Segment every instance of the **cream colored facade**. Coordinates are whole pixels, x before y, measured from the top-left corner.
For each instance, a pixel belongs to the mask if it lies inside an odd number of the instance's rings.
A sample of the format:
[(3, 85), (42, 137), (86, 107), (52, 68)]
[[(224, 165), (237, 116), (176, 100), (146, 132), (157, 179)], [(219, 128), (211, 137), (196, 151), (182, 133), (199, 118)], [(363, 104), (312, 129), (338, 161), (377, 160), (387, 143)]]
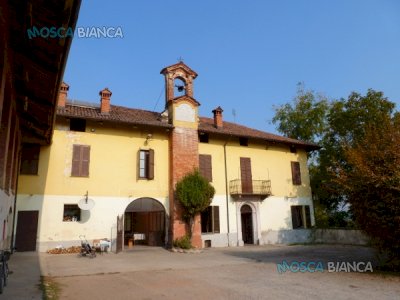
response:
[[(125, 216), (121, 244), (129, 247), (138, 235), (150, 245), (170, 245), (173, 238), (179, 237), (184, 228), (177, 212), (173, 191), (176, 180), (199, 164), (199, 155), (211, 155), (212, 184), (217, 191), (210, 205), (219, 207), (194, 224), (202, 247), (240, 246), (246, 243), (258, 244), (304, 242), (309, 238), (309, 228), (315, 224), (307, 164), (307, 151), (316, 150), (317, 146), (257, 131), (222, 120), (222, 108), (214, 111), (214, 120), (198, 117), (198, 103), (193, 97), (192, 81), (198, 75), (181, 62), (162, 70), (166, 77), (166, 110), (160, 114), (113, 106), (109, 106), (111, 93), (108, 89), (101, 91), (101, 105), (66, 104), (65, 97), (58, 111), (52, 145), (41, 146), (37, 174), (19, 175), (17, 202), (17, 215), (22, 212), (37, 212), (39, 216), (37, 233), (34, 237), (37, 251), (44, 251), (59, 246), (79, 245), (79, 236), (83, 235), (89, 240), (104, 238), (111, 240), (112, 248), (116, 249), (121, 236), (117, 237), (117, 217)], [(270, 184), (270, 189), (259, 192), (255, 189), (247, 193), (234, 193), (230, 187), (232, 181), (244, 182), (241, 159), (246, 159), (251, 172), (250, 185), (257, 181)], [(74, 149), (77, 145), (90, 147), (88, 176), (77, 176), (73, 174)], [(77, 207), (84, 199), (93, 201), (94, 207), (89, 210), (79, 210), (77, 219), (68, 215), (70, 206)], [(186, 95), (174, 97), (170, 89), (174, 87), (174, 78), (186, 79)], [(77, 130), (72, 127), (73, 120), (86, 121), (83, 129)], [(294, 180), (293, 161), (298, 165), (301, 177)], [(143, 158), (141, 152), (152, 151), (151, 158)], [(146, 163), (146, 173), (150, 167), (152, 176), (142, 177)], [(208, 135), (208, 141), (200, 140), (201, 135)], [(18, 236), (18, 226), (23, 227), (17, 220), (15, 230)], [(242, 146), (238, 139), (244, 137), (246, 141)], [(68, 86), (64, 84), (64, 96), (68, 90)], [(206, 223), (206, 218), (212, 221)]]

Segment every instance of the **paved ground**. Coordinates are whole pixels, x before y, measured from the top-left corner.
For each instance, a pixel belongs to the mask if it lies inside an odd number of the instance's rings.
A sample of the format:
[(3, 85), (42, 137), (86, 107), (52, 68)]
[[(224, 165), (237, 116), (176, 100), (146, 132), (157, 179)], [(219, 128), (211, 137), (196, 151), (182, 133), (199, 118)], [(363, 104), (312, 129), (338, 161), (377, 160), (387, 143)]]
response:
[[(326, 267), (326, 262), (331, 261), (337, 262), (350, 261), (364, 262), (373, 261), (373, 254), (371, 249), (365, 247), (318, 245), (315, 246), (273, 246), (209, 249), (200, 254), (172, 253), (161, 248), (135, 247), (132, 251), (119, 254), (107, 254), (93, 258), (79, 258), (75, 255), (64, 255), (32, 254), (16, 253), (12, 259), (14, 273), (10, 278), (10, 285), (6, 290), (7, 294), (12, 282), (21, 290), (19, 295), (8, 294), (7, 299), (38, 299), (33, 278), (38, 282), (39, 267), (42, 275), (52, 277), (61, 287), (61, 299), (156, 299), (160, 298), (171, 299), (284, 299), (400, 299), (400, 277), (385, 276), (367, 273), (332, 273), (326, 272), (304, 273), (278, 272), (276, 264), (284, 261), (322, 261)], [(27, 267), (25, 277), (20, 274), (24, 269), (17, 267), (27, 263), (27, 257), (34, 261), (33, 265)], [(27, 274), (33, 271), (34, 275), (31, 279)], [(30, 279), (29, 284), (22, 281)], [(24, 293), (25, 297), (18, 298)]]

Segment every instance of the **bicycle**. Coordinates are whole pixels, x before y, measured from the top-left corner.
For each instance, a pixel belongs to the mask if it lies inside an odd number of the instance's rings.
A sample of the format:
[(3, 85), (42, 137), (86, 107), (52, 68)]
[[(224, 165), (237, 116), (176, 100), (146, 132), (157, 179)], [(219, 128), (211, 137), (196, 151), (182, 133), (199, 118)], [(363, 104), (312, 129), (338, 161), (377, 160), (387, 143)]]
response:
[(7, 286), (8, 277), (9, 273), (8, 261), (10, 257), (11, 252), (8, 250), (0, 250), (0, 264), (1, 262), (0, 271), (0, 294), (2, 294), (5, 286)]

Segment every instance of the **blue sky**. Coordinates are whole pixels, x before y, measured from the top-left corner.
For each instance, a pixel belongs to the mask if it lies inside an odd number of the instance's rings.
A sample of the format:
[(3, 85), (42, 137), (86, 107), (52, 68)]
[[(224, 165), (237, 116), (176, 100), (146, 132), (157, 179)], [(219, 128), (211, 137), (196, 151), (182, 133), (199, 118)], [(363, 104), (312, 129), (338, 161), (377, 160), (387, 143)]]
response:
[(69, 98), (95, 102), (99, 101), (98, 91), (107, 86), (113, 93), (111, 100), (113, 104), (162, 112), (164, 105), (164, 81), (159, 72), (163, 67), (176, 63), (179, 57), (199, 75), (194, 83), (194, 97), (201, 103), (200, 115), (212, 117), (211, 110), (220, 105), (224, 110), (224, 120), (233, 121), (233, 109), (236, 113), (236, 122), (265, 131), (276, 132), (270, 121), (274, 114), (274, 107), (292, 100), (296, 93), (296, 84), (303, 81), (307, 88), (322, 93), (332, 99), (345, 98), (353, 91), (364, 94), (368, 88), (383, 91), (388, 98), (400, 105), (400, 0), (346, 0), (328, 1), (322, 0), (284, 1), (254, 0), (250, 1), (238, 0), (168, 1), (164, 0), (126, 1), (83, 0), (77, 26), (121, 26), (124, 37), (114, 39), (74, 38), (64, 76), (64, 80), (70, 85)]

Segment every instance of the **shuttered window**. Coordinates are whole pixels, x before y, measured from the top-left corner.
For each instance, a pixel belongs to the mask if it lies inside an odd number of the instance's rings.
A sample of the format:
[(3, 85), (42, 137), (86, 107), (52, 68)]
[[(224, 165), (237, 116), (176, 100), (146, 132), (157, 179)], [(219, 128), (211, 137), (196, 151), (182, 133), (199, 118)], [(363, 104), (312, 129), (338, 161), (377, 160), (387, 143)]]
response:
[(220, 233), (220, 227), (219, 210), (219, 206), (210, 206), (201, 213), (201, 225), (202, 233)]
[(143, 179), (147, 179), (151, 180), (154, 179), (154, 150), (150, 149), (151, 150), (139, 150), (139, 160), (138, 164), (139, 168), (138, 170), (139, 178)]
[(199, 155), (199, 168), (200, 174), (204, 177), (210, 182), (212, 182), (212, 159), (211, 155), (206, 155), (203, 154)]
[(292, 160), (291, 165), (292, 177), (292, 181), (293, 185), (301, 185), (301, 180), (300, 163), (298, 162), (293, 162)]
[(73, 145), (73, 156), (72, 163), (71, 176), (78, 177), (89, 177), (89, 173), (90, 153), (90, 146), (84, 145)]
[(310, 206), (308, 205), (296, 205), (291, 207), (292, 223), (293, 229), (302, 228), (311, 228), (311, 219)]
[(253, 194), (252, 178), (251, 159), (249, 158), (244, 157), (240, 157), (241, 180), (242, 189), (242, 193), (245, 194)]

